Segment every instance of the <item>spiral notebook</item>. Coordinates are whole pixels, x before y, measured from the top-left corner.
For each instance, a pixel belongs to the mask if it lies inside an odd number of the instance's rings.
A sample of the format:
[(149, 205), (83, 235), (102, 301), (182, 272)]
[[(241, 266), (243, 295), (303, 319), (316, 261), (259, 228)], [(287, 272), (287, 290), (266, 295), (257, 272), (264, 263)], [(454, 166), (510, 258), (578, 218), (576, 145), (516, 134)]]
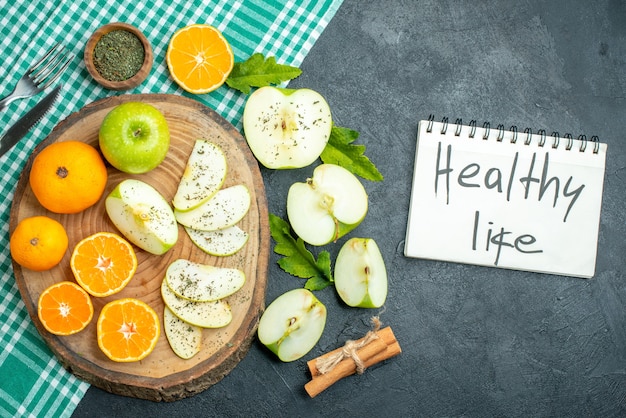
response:
[(439, 122), (432, 117), (419, 122), (413, 179), (405, 246), (405, 256), (587, 278), (593, 277), (595, 270), (607, 146), (594, 137), (548, 134), (543, 130), (535, 132), (528, 128), (519, 132), (515, 126), (507, 129), (502, 125), (492, 128), (488, 122), (478, 126), (474, 120), (465, 126), (460, 119), (451, 124), (446, 117)]

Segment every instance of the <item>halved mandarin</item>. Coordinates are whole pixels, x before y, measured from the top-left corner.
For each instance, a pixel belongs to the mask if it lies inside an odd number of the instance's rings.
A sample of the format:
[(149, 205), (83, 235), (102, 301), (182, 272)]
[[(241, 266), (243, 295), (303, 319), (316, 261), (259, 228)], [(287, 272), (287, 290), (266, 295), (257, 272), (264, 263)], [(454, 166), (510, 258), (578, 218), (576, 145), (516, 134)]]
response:
[(62, 336), (71, 335), (83, 330), (90, 322), (93, 316), (94, 311), (91, 299), (87, 292), (74, 282), (67, 281), (63, 281), (52, 285), (45, 289), (41, 294), (38, 301), (38, 316), (45, 329), (53, 334)]
[(203, 24), (192, 24), (176, 31), (170, 40), (166, 56), (166, 60), (171, 76), (180, 87), (193, 94), (204, 94), (217, 89), (225, 82), (234, 66), (234, 55), (230, 44), (219, 30), (209, 25)]
[(108, 232), (98, 232), (82, 240), (74, 247), (70, 262), (71, 268), (78, 283), (90, 294), (97, 297), (108, 296), (120, 292), (129, 282), (136, 272), (137, 266), (137, 260), (135, 252), (131, 244), (119, 235)]
[(102, 309), (98, 318), (97, 327), (97, 339), (99, 347), (108, 358), (117, 362), (130, 362), (142, 360), (154, 350), (160, 335), (160, 321), (158, 315), (149, 305), (142, 301), (134, 298), (123, 298), (107, 303)]

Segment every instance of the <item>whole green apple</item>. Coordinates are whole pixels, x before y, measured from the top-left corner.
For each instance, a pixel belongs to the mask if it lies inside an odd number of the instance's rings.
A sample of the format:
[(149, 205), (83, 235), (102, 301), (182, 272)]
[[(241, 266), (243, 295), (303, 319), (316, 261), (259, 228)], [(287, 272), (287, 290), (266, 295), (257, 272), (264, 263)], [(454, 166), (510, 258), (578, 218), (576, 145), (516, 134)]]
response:
[(163, 114), (152, 105), (141, 102), (126, 102), (115, 107), (105, 116), (99, 131), (99, 145), (103, 155), (108, 162), (117, 169), (126, 173), (135, 174), (145, 173), (155, 168), (164, 160), (170, 146), (170, 135), (167, 122)]

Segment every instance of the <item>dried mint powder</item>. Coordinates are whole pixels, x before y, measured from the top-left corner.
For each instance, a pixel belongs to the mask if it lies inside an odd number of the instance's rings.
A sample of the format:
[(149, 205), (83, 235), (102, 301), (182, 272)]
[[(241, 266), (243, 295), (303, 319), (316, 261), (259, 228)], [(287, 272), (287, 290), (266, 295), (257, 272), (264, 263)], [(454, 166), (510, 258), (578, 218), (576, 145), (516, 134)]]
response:
[(121, 29), (112, 31), (103, 35), (96, 44), (93, 53), (93, 59), (96, 70), (106, 79), (110, 81), (123, 81), (129, 79), (137, 73), (143, 64), (145, 52), (142, 44), (138, 37), (132, 33), (125, 30)]

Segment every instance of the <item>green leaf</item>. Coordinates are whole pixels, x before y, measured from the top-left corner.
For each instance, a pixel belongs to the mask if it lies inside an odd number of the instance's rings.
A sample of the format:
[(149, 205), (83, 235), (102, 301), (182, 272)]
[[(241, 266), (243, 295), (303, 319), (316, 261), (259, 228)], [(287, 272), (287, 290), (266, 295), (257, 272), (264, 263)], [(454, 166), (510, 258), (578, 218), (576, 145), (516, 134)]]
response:
[(291, 80), (299, 76), (302, 72), (299, 68), (277, 63), (275, 57), (268, 57), (267, 59), (260, 53), (255, 53), (243, 62), (236, 62), (225, 83), (230, 87), (238, 90), (245, 94), (249, 93), (252, 87), (261, 87), (273, 84), (279, 84), (285, 81)]
[(306, 249), (305, 245), (302, 239), (298, 237), (297, 239), (292, 236), (290, 225), (283, 219), (271, 213), (269, 215), (270, 233), (276, 244), (274, 248), (274, 252), (285, 257), (278, 260), (279, 266), (286, 272), (294, 276), (308, 280), (305, 287), (311, 290), (320, 290), (332, 283), (330, 255), (327, 251), (322, 251), (318, 256), (317, 262), (312, 253)]
[(351, 144), (358, 138), (359, 133), (351, 129), (339, 127), (333, 125), (330, 137), (328, 142), (320, 157), (324, 163), (330, 163), (342, 166), (350, 171), (354, 174), (371, 181), (382, 181), (384, 178), (373, 163), (364, 155), (365, 149), (365, 145), (357, 145)]
[(304, 286), (307, 290), (316, 291), (321, 290), (332, 284), (325, 278), (317, 276), (316, 276), (307, 280), (307, 281)]

